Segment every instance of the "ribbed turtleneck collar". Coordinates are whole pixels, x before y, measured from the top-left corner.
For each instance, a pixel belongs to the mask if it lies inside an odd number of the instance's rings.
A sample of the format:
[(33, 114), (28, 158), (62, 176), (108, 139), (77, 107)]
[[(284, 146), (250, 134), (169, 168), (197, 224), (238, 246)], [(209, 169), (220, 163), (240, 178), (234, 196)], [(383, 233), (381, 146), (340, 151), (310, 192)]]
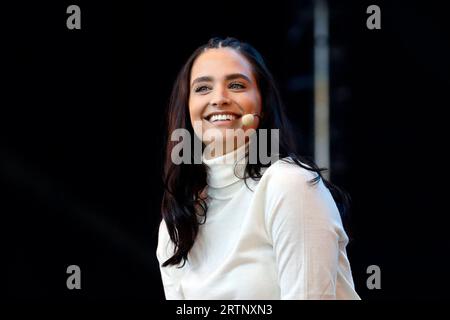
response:
[(215, 157), (210, 159), (202, 158), (203, 163), (207, 166), (207, 172), (208, 196), (220, 199), (227, 199), (233, 196), (234, 192), (242, 186), (237, 182), (243, 179), (247, 160), (247, 158), (245, 154), (249, 146), (249, 141), (233, 151), (218, 157)]

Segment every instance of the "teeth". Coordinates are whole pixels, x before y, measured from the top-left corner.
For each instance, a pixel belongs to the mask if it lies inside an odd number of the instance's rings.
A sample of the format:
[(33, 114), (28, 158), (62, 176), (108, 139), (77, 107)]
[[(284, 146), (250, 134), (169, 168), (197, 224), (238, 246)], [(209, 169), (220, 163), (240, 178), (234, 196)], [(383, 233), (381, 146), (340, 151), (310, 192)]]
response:
[(229, 114), (221, 114), (217, 115), (218, 114), (211, 116), (209, 121), (211, 122), (218, 121), (230, 120), (231, 121), (236, 119), (236, 116)]

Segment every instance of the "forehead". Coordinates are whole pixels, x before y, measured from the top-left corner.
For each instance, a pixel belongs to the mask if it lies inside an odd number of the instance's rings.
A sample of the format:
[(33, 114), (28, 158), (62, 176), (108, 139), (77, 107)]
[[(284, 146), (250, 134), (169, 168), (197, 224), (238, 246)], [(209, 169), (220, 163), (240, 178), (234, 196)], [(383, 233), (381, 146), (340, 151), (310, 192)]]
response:
[(228, 74), (238, 73), (242, 73), (248, 76), (249, 78), (254, 79), (251, 65), (245, 57), (236, 50), (229, 48), (215, 48), (207, 50), (197, 57), (192, 67), (191, 74), (191, 81), (196, 78), (202, 76), (222, 77)]

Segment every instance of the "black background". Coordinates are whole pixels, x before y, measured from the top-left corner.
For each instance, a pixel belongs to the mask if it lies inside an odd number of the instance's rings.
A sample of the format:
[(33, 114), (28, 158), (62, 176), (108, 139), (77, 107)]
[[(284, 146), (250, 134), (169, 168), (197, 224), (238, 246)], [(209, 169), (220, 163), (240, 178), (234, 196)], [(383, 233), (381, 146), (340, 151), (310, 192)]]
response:
[[(290, 116), (296, 127), (299, 145), (305, 155), (312, 155), (313, 65), (313, 26), (311, 1), (287, 1), (268, 4), (260, 2), (206, 2), (120, 3), (76, 1), (55, 3), (24, 2), (2, 6), (3, 83), (2, 87), (0, 153), (2, 273), (2, 294), (7, 301), (150, 301), (164, 299), (155, 253), (162, 192), (161, 180), (163, 137), (163, 115), (176, 74), (192, 51), (213, 36), (233, 36), (252, 44), (263, 54), (279, 85)], [(446, 224), (446, 160), (442, 157), (447, 147), (446, 138), (449, 77), (449, 35), (445, 12), (440, 2), (421, 4), (408, 1), (332, 1), (330, 5), (330, 41), (332, 153), (331, 180), (351, 193), (353, 201), (349, 230), (353, 240), (348, 247), (356, 288), (362, 299), (448, 299), (449, 277), (447, 271), (449, 247)], [(79, 264), (82, 272), (82, 290), (66, 289), (66, 267)], [(81, 30), (68, 30), (66, 9), (72, 3), (81, 7)], [(372, 3), (381, 7), (381, 30), (368, 30), (366, 9)], [(368, 265), (378, 265), (381, 269), (381, 290), (369, 290), (366, 286)]]

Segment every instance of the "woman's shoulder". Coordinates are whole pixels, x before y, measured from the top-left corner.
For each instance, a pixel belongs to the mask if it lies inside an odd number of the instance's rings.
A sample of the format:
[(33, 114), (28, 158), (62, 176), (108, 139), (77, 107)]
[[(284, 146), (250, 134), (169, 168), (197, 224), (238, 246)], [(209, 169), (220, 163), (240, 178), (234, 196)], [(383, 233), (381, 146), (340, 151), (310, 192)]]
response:
[(275, 189), (281, 186), (285, 188), (290, 186), (296, 188), (301, 187), (308, 182), (312, 180), (318, 176), (316, 172), (306, 169), (311, 167), (306, 164), (301, 162), (302, 166), (295, 162), (292, 157), (284, 157), (286, 158), (281, 158), (276, 161), (271, 165), (264, 170), (262, 179), (264, 179), (266, 184), (271, 187)]
[(268, 223), (270, 226), (275, 216), (282, 217), (300, 216), (311, 220), (318, 221), (324, 225), (329, 222), (338, 229), (342, 228), (339, 212), (332, 196), (322, 179), (318, 180), (317, 183), (311, 183), (314, 179), (318, 177), (318, 173), (307, 169), (309, 166), (302, 162), (302, 166), (298, 165), (292, 158), (284, 158), (277, 161), (267, 169), (263, 176), (264, 180), (261, 191), (264, 193), (268, 210), (267, 215)]

